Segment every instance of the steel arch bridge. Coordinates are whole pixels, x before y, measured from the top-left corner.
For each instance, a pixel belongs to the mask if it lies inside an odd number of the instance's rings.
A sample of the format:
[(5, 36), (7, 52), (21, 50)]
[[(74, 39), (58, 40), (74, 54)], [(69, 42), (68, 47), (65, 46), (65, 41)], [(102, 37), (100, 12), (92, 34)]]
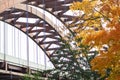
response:
[[(68, 15), (66, 13), (69, 9), (69, 5), (74, 1), (79, 1), (77, 0), (0, 0), (0, 20), (4, 22), (9, 24), (18, 29), (24, 33), (32, 39), (44, 52), (49, 58), (51, 60), (52, 57), (55, 56), (57, 57), (57, 55), (54, 55), (55, 52), (60, 49), (60, 45), (61, 41), (60, 40), (61, 38), (65, 38), (68, 34), (69, 32), (70, 34), (70, 29), (65, 26), (67, 26), (69, 22), (73, 23), (75, 22), (71, 20), (76, 16)], [(6, 66), (6, 63), (0, 63), (0, 67), (3, 68)], [(26, 18), (27, 20), (27, 21), (23, 22), (18, 20), (22, 18)], [(30, 22), (28, 21), (29, 19), (33, 19), (37, 21), (34, 22)], [(56, 45), (56, 47), (52, 48), (51, 47), (52, 45)], [(57, 67), (57, 65), (53, 62), (52, 62), (55, 67)], [(42, 32), (46, 33), (44, 35), (40, 35), (40, 33), (44, 33)], [(53, 41), (48, 41), (47, 39), (51, 39)], [(23, 70), (24, 72), (24, 68), (20, 68)], [(49, 17), (50, 15), (52, 18), (52, 19)], [(54, 19), (56, 20), (51, 20)], [(58, 23), (60, 24), (57, 24)], [(66, 32), (63, 32), (64, 31)]]

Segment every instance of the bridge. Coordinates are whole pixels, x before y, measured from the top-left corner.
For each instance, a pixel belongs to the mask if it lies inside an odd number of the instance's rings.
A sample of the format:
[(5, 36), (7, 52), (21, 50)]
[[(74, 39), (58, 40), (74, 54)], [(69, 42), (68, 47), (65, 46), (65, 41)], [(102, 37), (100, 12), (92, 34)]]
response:
[(61, 45), (61, 43), (60, 39), (62, 38), (67, 39), (66, 36), (70, 33), (72, 29), (67, 27), (70, 23), (71, 24), (76, 22), (72, 20), (75, 16), (72, 14), (70, 14), (69, 5), (74, 1), (78, 1), (76, 0), (0, 0), (0, 80), (18, 80), (20, 75), (21, 76), (22, 76), (27, 73), (34, 73), (34, 71), (39, 70), (41, 71), (58, 67), (58, 65), (52, 61), (53, 57), (55, 59), (57, 58), (56, 51), (60, 49)]

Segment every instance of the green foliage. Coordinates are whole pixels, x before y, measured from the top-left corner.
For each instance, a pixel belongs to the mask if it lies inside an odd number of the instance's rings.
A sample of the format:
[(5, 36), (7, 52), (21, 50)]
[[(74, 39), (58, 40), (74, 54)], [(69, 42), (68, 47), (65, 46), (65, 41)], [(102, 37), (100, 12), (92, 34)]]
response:
[(100, 75), (99, 75), (95, 72), (91, 70), (91, 67), (90, 62), (94, 57), (97, 53), (96, 51), (92, 52), (93, 55), (87, 56), (91, 53), (89, 53), (89, 48), (91, 47), (83, 45), (82, 44), (78, 46), (74, 43), (70, 42), (73, 41), (70, 37), (70, 39), (66, 41), (67, 40), (61, 40), (62, 42), (61, 47), (52, 57), (51, 55), (52, 61), (55, 65), (56, 63), (55, 67), (57, 67), (53, 70), (49, 70), (45, 73), (49, 73), (49, 77), (56, 80), (60, 79), (61, 80), (82, 80), (80, 79), (87, 80), (93, 80), (91, 79), (96, 80), (98, 78), (99, 78)]
[(32, 75), (28, 74), (24, 74), (26, 75), (22, 77), (22, 80), (44, 80), (42, 77), (41, 79), (42, 75), (40, 72), (37, 72)]
[(29, 76), (31, 75), (26, 74), (26, 75), (22, 77), (22, 80), (31, 80), (33, 79)]

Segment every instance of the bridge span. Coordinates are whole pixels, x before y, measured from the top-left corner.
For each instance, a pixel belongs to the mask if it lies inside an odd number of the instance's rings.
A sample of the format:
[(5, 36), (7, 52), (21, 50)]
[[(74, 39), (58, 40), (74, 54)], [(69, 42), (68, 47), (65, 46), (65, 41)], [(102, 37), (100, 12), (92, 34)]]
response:
[[(71, 33), (71, 29), (67, 28), (68, 24), (71, 24), (75, 22), (73, 21), (72, 21), (74, 16), (66, 14), (69, 10), (69, 6), (71, 2), (75, 1), (77, 0), (0, 0), (0, 80), (20, 80), (19, 76), (22, 76), (27, 73), (31, 74), (38, 70), (41, 71), (48, 69), (59, 67), (58, 63), (54, 63), (53, 59), (57, 59), (57, 55), (55, 54), (61, 47), (61, 38), (67, 39), (66, 36)], [(24, 32), (25, 37), (21, 37), (21, 33), (22, 35)], [(34, 45), (33, 46), (30, 40), (32, 40)], [(52, 65), (51, 67), (48, 65)], [(47, 63), (50, 62), (50, 64)], [(13, 28), (10, 27), (12, 26)], [(31, 45), (32, 47), (29, 46)], [(42, 50), (37, 50), (40, 49)], [(30, 58), (33, 57), (35, 58)]]

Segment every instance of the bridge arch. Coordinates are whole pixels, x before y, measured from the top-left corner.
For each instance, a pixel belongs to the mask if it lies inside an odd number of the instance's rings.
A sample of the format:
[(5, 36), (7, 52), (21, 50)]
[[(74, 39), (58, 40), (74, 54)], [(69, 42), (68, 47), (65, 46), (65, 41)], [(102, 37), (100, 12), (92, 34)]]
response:
[[(2, 9), (0, 7), (0, 20), (9, 24), (15, 27), (23, 32), (28, 36), (44, 51), (51, 61), (52, 58), (51, 57), (59, 48), (60, 50), (61, 43), (60, 39), (63, 38), (65, 38), (68, 33), (70, 33), (69, 29), (67, 28), (66, 27), (66, 23), (72, 20), (73, 16), (64, 15), (64, 14), (68, 9), (69, 10), (67, 3), (68, 4), (74, 0), (44, 0), (47, 1), (44, 8), (39, 6), (43, 3), (39, 2), (43, 0), (8, 0), (3, 0), (7, 2), (8, 1), (10, 4), (6, 7)], [(58, 25), (43, 13), (42, 13), (38, 10), (41, 10), (45, 12), (46, 13), (48, 13), (54, 17), (63, 24), (61, 25), (58, 24)], [(56, 1), (55, 2), (55, 3), (59, 3), (59, 5), (57, 5), (55, 9), (54, 7), (53, 9), (52, 2)], [(29, 22), (29, 18), (31, 21), (31, 19), (35, 20), (33, 22)], [(53, 64), (56, 68), (57, 63), (56, 65), (53, 61)], [(50, 10), (46, 9), (45, 8), (49, 8), (53, 10), (48, 11)], [(10, 3), (14, 1), (14, 3), (12, 4)], [(30, 4), (34, 2), (36, 4)], [(54, 45), (55, 45), (55, 47), (51, 47)], [(41, 33), (43, 34), (45, 35), (41, 35)], [(65, 31), (66, 33), (62, 32)], [(47, 40), (50, 39), (51, 41)], [(23, 20), (26, 19), (26, 21)], [(37, 10), (37, 15), (36, 13)], [(65, 10), (62, 10), (63, 9)], [(22, 20), (24, 21), (21, 21)]]
[[(61, 38), (65, 38), (66, 37), (68, 33), (70, 33), (69, 29), (65, 27), (66, 23), (66, 22), (71, 21), (74, 16), (72, 16), (64, 15), (65, 12), (69, 10), (69, 6), (67, 4), (71, 3), (74, 0), (53, 0), (51, 3), (51, 0), (45, 0), (45, 6), (41, 7), (39, 6), (42, 4), (41, 0), (11, 0), (8, 2), (7, 0), (4, 0), (6, 4), (7, 2), (10, 4), (6, 7), (0, 10), (0, 20), (4, 21), (4, 22), (8, 23), (13, 26), (14, 26), (19, 29), (27, 35), (37, 43), (43, 50), (47, 55), (50, 58), (54, 53), (55, 52), (60, 48), (60, 43), (62, 43), (58, 40)], [(27, 17), (26, 14), (29, 14), (28, 19), (33, 18), (38, 19), (37, 21), (33, 23), (22, 22), (18, 21), (23, 17)], [(58, 17), (58, 21), (60, 21), (62, 25), (57, 24), (44, 14), (47, 13), (48, 13), (57, 19)], [(36, 26), (40, 25), (42, 24), (42, 26), (50, 26), (49, 29), (43, 28), (45, 29), (37, 30), (33, 30)], [(51, 35), (38, 36), (41, 32), (45, 32), (46, 30), (48, 31), (47, 34), (50, 33)], [(50, 38), (54, 40), (56, 41), (48, 42), (44, 42), (48, 39), (46, 38)], [(54, 3), (58, 3), (60, 4), (55, 6), (58, 8), (54, 8), (52, 4)], [(59, 46), (55, 48), (51, 48), (52, 44), (53, 45)], [(42, 13), (41, 11), (39, 11), (40, 9), (46, 13)], [(50, 11), (48, 10), (48, 8), (53, 9)], [(39, 24), (41, 20), (42, 23), (40, 24)], [(14, 4), (11, 3), (14, 1)], [(43, 46), (46, 45), (47, 43), (47, 46)], [(20, 12), (20, 14), (17, 13)], [(36, 13), (37, 10), (37, 15)], [(47, 9), (45, 9), (46, 7)], [(57, 15), (56, 13), (57, 11)], [(35, 4), (32, 4), (33, 3)], [(65, 10), (62, 10), (63, 9)], [(18, 14), (15, 14), (16, 13)], [(10, 15), (7, 15), (8, 14)], [(29, 27), (26, 27), (27, 26)], [(31, 26), (33, 27), (30, 27)], [(66, 32), (63, 32), (64, 31)]]
[[(50, 56), (52, 56), (60, 47), (60, 46), (61, 41), (60, 40), (61, 36), (59, 34), (51, 25), (46, 22), (43, 21), (46, 21), (42, 19), (36, 15), (33, 14), (24, 10), (15, 8), (12, 8), (8, 9), (9, 10), (3, 12), (0, 14), (1, 20), (2, 21), (7, 23), (15, 27), (23, 32), (33, 40), (46, 54), (49, 58), (51, 60)], [(26, 17), (28, 17), (28, 19), (34, 20), (34, 22), (24, 21), (22, 20), (27, 19)], [(56, 47), (51, 47), (54, 46)], [(53, 64), (54, 66), (54, 63)]]
[[(25, 9), (28, 8), (27, 11), (34, 14), (45, 20), (47, 22), (58, 31), (58, 34), (59, 32), (61, 36), (64, 37), (70, 33), (70, 29), (66, 27), (68, 25), (66, 24), (67, 22), (68, 21), (72, 20), (73, 16), (65, 15), (64, 14), (65, 12), (69, 10), (69, 6), (66, 4), (69, 4), (73, 1), (71, 0), (66, 1), (61, 1), (53, 0), (55, 1), (47, 0), (43, 1), (45, 0), (16, 0), (18, 1), (14, 0), (9, 0), (11, 1), (3, 0), (5, 1), (1, 1), (0, 12), (4, 11), (6, 9), (13, 7), (24, 10), (27, 10)], [(60, 5), (56, 5), (56, 7), (60, 6), (58, 7), (60, 8), (55, 8), (55, 5), (54, 7), (55, 3), (60, 3), (58, 4)], [(48, 17), (51, 16), (53, 16), (51, 17), (55, 19), (53, 20), (52, 20)], [(39, 6), (42, 5), (43, 5), (44, 3), (44, 6)], [(37, 14), (36, 14), (36, 10), (37, 10)], [(49, 8), (52, 10), (47, 9)], [(4, 5), (7, 4), (9, 5)], [(64, 3), (64, 7), (63, 5)], [(27, 5), (27, 7), (25, 6)], [(64, 34), (63, 32), (64, 30)], [(2, 4), (3, 3), (5, 4)], [(42, 13), (43, 12), (45, 13)], [(50, 16), (47, 16), (48, 15)]]

